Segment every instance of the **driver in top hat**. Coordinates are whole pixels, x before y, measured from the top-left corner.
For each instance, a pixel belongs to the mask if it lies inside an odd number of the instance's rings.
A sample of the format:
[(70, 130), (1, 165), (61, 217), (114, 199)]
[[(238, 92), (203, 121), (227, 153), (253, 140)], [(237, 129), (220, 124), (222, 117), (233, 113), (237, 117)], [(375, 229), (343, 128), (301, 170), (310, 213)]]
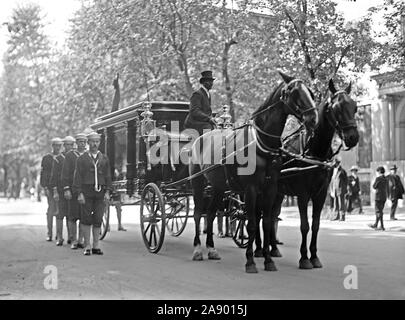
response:
[(185, 128), (192, 128), (198, 131), (201, 136), (204, 130), (211, 130), (215, 128), (216, 124), (212, 116), (211, 101), (211, 96), (210, 91), (213, 85), (215, 78), (212, 77), (212, 71), (204, 71), (201, 73), (202, 77), (200, 79), (201, 88), (193, 93), (190, 99), (190, 110), (188, 115), (185, 121)]

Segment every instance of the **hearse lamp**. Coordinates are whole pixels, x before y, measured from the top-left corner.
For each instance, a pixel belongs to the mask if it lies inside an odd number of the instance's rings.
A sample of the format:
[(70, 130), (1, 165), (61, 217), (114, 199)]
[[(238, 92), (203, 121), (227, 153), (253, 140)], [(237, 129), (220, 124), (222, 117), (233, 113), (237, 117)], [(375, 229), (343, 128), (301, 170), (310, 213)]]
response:
[(232, 117), (230, 114), (229, 109), (230, 109), (228, 105), (224, 105), (222, 110), (222, 114), (220, 117), (223, 121), (223, 128), (226, 129), (234, 127), (231, 121)]
[(152, 119), (153, 113), (151, 110), (152, 106), (152, 104), (148, 102), (143, 103), (144, 110), (141, 114), (142, 119), (141, 122), (141, 134), (143, 138), (149, 137), (153, 135), (156, 127), (156, 121)]

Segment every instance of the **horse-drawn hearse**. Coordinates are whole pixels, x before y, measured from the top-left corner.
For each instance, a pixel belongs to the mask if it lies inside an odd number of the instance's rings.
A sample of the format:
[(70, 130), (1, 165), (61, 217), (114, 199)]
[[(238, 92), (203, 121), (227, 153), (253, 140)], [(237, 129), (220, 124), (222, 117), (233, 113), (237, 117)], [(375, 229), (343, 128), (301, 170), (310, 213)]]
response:
[[(112, 201), (106, 205), (100, 237), (102, 239), (106, 236), (109, 230), (110, 206), (115, 204), (124, 205), (140, 205), (140, 217), (142, 236), (146, 246), (151, 253), (158, 253), (163, 243), (166, 231), (173, 236), (179, 236), (184, 230), (190, 214), (190, 199), (192, 192), (188, 177), (188, 166), (180, 161), (180, 156), (184, 159), (188, 157), (193, 137), (183, 132), (184, 121), (189, 111), (189, 103), (177, 101), (152, 101), (138, 103), (97, 118), (90, 127), (101, 135), (100, 150), (109, 157), (113, 182)], [(245, 247), (247, 242), (246, 217), (243, 211), (243, 204), (237, 195), (228, 192), (226, 214), (231, 217), (234, 234), (233, 239), (238, 246)], [(227, 108), (225, 106), (221, 112), (215, 115), (219, 127), (226, 129), (232, 126)], [(159, 155), (158, 161), (153, 162), (149, 153), (157, 145), (160, 150), (168, 150), (167, 156)], [(209, 196), (209, 186), (206, 194)]]
[[(275, 224), (284, 194), (297, 195), (302, 223), (302, 238), (300, 268), (322, 267), (316, 253), (316, 245), (320, 214), (326, 197), (334, 155), (331, 146), (333, 136), (337, 133), (349, 149), (358, 143), (358, 134), (355, 120), (356, 104), (349, 96), (350, 86), (345, 90), (335, 90), (332, 80), (329, 84), (329, 94), (317, 108), (313, 99), (313, 94), (301, 79), (296, 79), (281, 73), (283, 80), (243, 126), (233, 128), (225, 107), (223, 113), (217, 115), (219, 128), (198, 137), (183, 131), (184, 122), (189, 110), (189, 102), (176, 102), (162, 101), (142, 102), (100, 117), (90, 126), (103, 136), (100, 148), (110, 160), (113, 182), (113, 200), (123, 205), (140, 205), (140, 220), (142, 237), (149, 252), (158, 253), (162, 246), (166, 230), (173, 236), (179, 236), (183, 231), (189, 218), (192, 197), (195, 230), (193, 260), (203, 260), (200, 238), (200, 218), (205, 213), (207, 217), (207, 237), (208, 259), (222, 259), (214, 246), (212, 227), (217, 210), (222, 210), (230, 217), (234, 241), (240, 247), (246, 248), (246, 273), (257, 273), (254, 260), (253, 243), (258, 231), (259, 219), (263, 219), (264, 244), (260, 254), (264, 257), (265, 271), (277, 270), (271, 256), (280, 256), (277, 247)], [(285, 150), (282, 135), (288, 115), (296, 117), (310, 137), (300, 155)], [(311, 242), (311, 260), (307, 256), (307, 205), (311, 199), (313, 203), (313, 232)], [(109, 203), (106, 207), (102, 229), (103, 239), (109, 230)], [(220, 159), (206, 164), (207, 158), (212, 160), (211, 150), (219, 151)]]

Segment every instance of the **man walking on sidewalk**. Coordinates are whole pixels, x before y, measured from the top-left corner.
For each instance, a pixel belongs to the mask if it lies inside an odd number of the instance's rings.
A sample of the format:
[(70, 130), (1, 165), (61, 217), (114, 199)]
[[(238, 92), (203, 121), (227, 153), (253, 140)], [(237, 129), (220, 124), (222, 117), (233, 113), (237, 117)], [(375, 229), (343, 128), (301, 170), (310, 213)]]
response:
[[(373, 183), (373, 187), (376, 191), (375, 198), (375, 207), (376, 219), (375, 224), (369, 225), (372, 228), (379, 230), (385, 230), (383, 220), (383, 211), (387, 197), (388, 189), (388, 184), (387, 179), (385, 176), (385, 168), (381, 166), (376, 169), (378, 175)], [(378, 223), (379, 221), (382, 227), (378, 228)]]
[(389, 197), (392, 203), (390, 214), (390, 220), (397, 220), (397, 218), (395, 218), (395, 214), (397, 207), (398, 203), (398, 199), (403, 199), (404, 189), (400, 176), (397, 173), (397, 168), (395, 164), (390, 168), (390, 173), (387, 177), (388, 183), (388, 191)]

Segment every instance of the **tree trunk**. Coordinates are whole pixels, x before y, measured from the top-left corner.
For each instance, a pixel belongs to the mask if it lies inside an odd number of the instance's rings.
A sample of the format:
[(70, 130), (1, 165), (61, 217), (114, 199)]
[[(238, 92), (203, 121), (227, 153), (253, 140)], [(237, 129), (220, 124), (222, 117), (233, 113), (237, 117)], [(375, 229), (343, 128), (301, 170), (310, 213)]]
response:
[(188, 65), (187, 58), (184, 52), (180, 53), (178, 53), (179, 58), (182, 64), (183, 68), (182, 68), (184, 79), (186, 94), (187, 92), (188, 97), (192, 97), (191, 96), (193, 92), (193, 88), (191, 83), (189, 74), (188, 69)]
[(14, 163), (16, 163), (15, 169), (17, 185), (16, 188), (16, 195), (17, 199), (20, 198), (21, 186), (21, 173), (22, 161), (20, 160), (18, 160)]
[(8, 172), (7, 157), (5, 154), (3, 157), (3, 163), (2, 167), (4, 172), (4, 179), (3, 183), (4, 189), (4, 196), (7, 197), (6, 190), (7, 192), (8, 182)]
[(232, 117), (232, 122), (234, 122), (235, 116), (233, 101), (233, 92), (232, 94), (230, 79), (228, 70), (229, 58), (229, 52), (230, 48), (233, 43), (231, 41), (229, 42), (225, 42), (224, 51), (223, 49), (222, 66), (222, 72), (224, 80), (225, 90), (227, 99), (227, 103), (229, 106), (229, 111)]

